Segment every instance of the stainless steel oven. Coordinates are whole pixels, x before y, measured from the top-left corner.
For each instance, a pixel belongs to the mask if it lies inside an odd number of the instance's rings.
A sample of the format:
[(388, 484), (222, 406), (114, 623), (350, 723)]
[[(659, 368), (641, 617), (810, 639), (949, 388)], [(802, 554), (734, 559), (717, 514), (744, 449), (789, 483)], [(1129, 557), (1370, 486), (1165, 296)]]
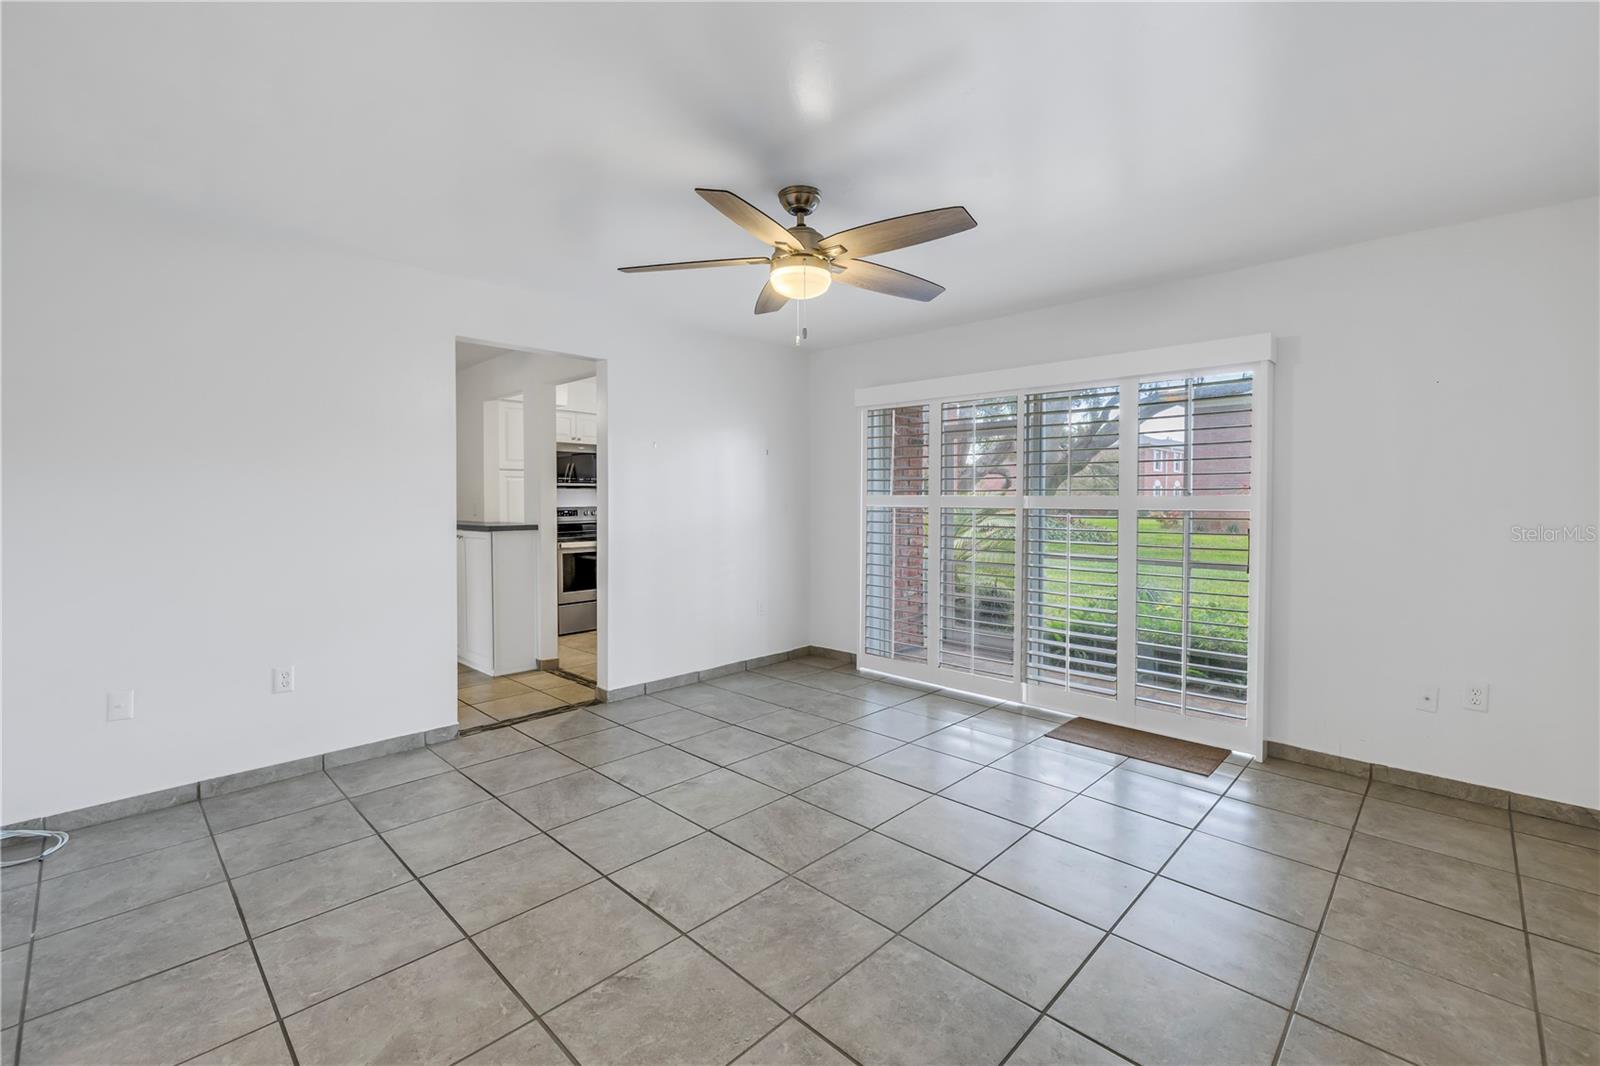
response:
[(598, 558), (596, 508), (557, 508), (557, 533), (559, 560), (558, 633), (563, 634), (590, 631), (596, 628), (597, 574)]

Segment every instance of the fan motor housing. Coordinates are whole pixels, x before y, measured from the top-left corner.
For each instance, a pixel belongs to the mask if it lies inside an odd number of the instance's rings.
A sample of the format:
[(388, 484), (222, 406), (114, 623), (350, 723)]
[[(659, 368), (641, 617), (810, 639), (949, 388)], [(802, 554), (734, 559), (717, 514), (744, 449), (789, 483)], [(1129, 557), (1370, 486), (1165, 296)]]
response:
[(779, 190), (778, 197), (785, 210), (801, 219), (815, 210), (820, 200), (818, 188), (807, 185), (792, 185)]

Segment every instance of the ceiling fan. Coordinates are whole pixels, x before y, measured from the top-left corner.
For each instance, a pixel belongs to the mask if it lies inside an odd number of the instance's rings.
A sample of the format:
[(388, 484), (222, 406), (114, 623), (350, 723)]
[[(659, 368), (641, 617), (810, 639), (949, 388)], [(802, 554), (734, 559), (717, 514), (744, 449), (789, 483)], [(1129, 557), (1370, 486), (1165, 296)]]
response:
[(965, 207), (956, 206), (904, 215), (845, 230), (825, 237), (807, 223), (820, 198), (817, 188), (793, 184), (777, 194), (784, 208), (798, 220), (788, 229), (731, 191), (701, 188), (694, 190), (706, 201), (753, 236), (774, 249), (770, 256), (687, 261), (618, 268), (625, 273), (635, 273), (745, 265), (767, 265), (770, 274), (756, 301), (754, 312), (759, 315), (778, 310), (790, 300), (807, 300), (823, 295), (834, 279), (866, 290), (927, 302), (945, 290), (936, 283), (861, 258), (934, 240), (973, 228), (977, 224)]

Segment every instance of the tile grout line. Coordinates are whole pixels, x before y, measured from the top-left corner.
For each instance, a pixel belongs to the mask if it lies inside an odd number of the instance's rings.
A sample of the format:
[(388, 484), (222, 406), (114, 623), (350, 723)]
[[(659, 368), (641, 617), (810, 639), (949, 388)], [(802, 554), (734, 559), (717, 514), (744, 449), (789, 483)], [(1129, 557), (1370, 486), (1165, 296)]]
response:
[[(1151, 885), (1154, 885), (1161, 877), (1162, 873), (1179, 851), (1198, 830), (1198, 826), (1205, 819), (1221, 800), (1222, 794), (1206, 793), (1212, 796), (1209, 806), (1208, 804), (1205, 814), (1197, 818), (1194, 825), (1188, 827), (1184, 837), (1174, 848), (1158, 869), (1150, 877), (1135, 895), (1119, 913), (1109, 926), (1105, 928), (1104, 932), (1089, 951), (1087, 951), (1082, 959), (1052, 996), (1048, 999), (1044, 1008), (1038, 1012), (1032, 1024), (1028, 1027), (1000, 1060), (1002, 1065), (1008, 1062), (1011, 1058), (1028, 1038), (1037, 1028), (1042, 1020), (1047, 1017), (1050, 1017), (1067, 1028), (1071, 1031), (1080, 1035), (1089, 1040), (1097, 1046), (1104, 1047), (1121, 1057), (1122, 1053), (1096, 1039), (1088, 1034), (1076, 1029), (1064, 1022), (1060, 1022), (1049, 1014), (1050, 1009), (1059, 1001), (1062, 996), (1088, 965), (1097, 954), (1107, 940), (1113, 936), (1115, 930), (1138, 903), (1149, 889)], [(1185, 966), (1195, 972), (1204, 973), (1179, 961), (1171, 958), (1171, 961), (1180, 966)], [(1099, 852), (1095, 852), (1091, 849), (1083, 849), (1089, 851), (1094, 854), (1100, 854)], [(1123, 861), (1110, 856), (1105, 857), (1112, 858), (1116, 861)], [(1096, 780), (1103, 780), (1106, 774), (1102, 774), (1100, 779)], [(1160, 956), (1165, 958), (1168, 956), (1162, 955)], [(1208, 977), (1212, 976), (1208, 974), (1204, 975)], [(1068, 841), (1064, 843), (1072, 844)], [(1110, 770), (1106, 771), (1109, 775)], [(1047, 837), (1051, 834), (1045, 834)], [(1092, 923), (1086, 923), (1092, 926)], [(1213, 977), (1214, 980), (1220, 980)]]
[(1532, 958), (1532, 934), (1528, 927), (1524, 894), (1514, 820), (1512, 820), (1510, 835), (1513, 863), (1513, 875), (1516, 880), (1519, 911), (1522, 917), (1522, 930), (1528, 969), (1529, 987), (1541, 1065), (1549, 1063), (1548, 1051), (1545, 1041), (1543, 1015), (1539, 1008), (1537, 975)]
[[(395, 859), (444, 916), (453, 924), (461, 935), (462, 939), (469, 943), (478, 956), (494, 975), (504, 985), (531, 1016), (532, 1020), (541, 1025), (547, 1035), (574, 1066), (578, 1064), (577, 1058), (552, 1030), (539, 1012), (535, 1011), (522, 994), (466, 930), (449, 910), (438, 899), (430, 888), (382, 834), (372, 827), (375, 834)], [(526, 823), (538, 833), (544, 832), (514, 809), (501, 802), (501, 806)], [(510, 1034), (506, 1032), (462, 1057), (469, 1057)], [(392, 972), (419, 960), (413, 959), (387, 972)], [(351, 987), (358, 987), (378, 978), (370, 978)], [(351, 989), (344, 989), (335, 995), (343, 995)], [(343, 792), (343, 788), (335, 780), (335, 786)], [(442, 951), (454, 944), (435, 950)], [(434, 953), (430, 952), (421, 957), (425, 958)], [(523, 1027), (518, 1025), (512, 1032)], [(329, 1000), (337, 997), (330, 995)], [(498, 797), (493, 798), (499, 803)], [(365, 819), (365, 814), (359, 813)]]
[[(1290, 1007), (1272, 1059), (1275, 1064), (1281, 1056), (1286, 1042), (1289, 1029), (1298, 1013), (1298, 1008), (1312, 964), (1324, 935), (1324, 930), (1345, 861), (1356, 834), (1356, 829), (1371, 789), (1371, 779), (1369, 775), (1344, 845), (1338, 867), (1333, 873), (1334, 878), (1329, 890), (1328, 898), (1324, 902), (1321, 915), (1294, 991), (1290, 999)], [(1327, 1027), (1334, 1031), (1343, 1032), (1331, 1026)]]
[(34, 959), (34, 949), (37, 939), (35, 933), (40, 905), (43, 894), (43, 845), (41, 840), (41, 855), (34, 860), (40, 865), (35, 874), (33, 907), (30, 918), (29, 935), (26, 947), (27, 952), (25, 961), (21, 999), (18, 1006), (18, 1017), (14, 1037), (13, 1062), (21, 1064), (22, 1039), (27, 1021), (27, 998), (32, 975), (32, 966)]
[(207, 830), (207, 834), (222, 872), (240, 924), (240, 929), (250, 950), (258, 976), (267, 995), (270, 1006), (293, 1065), (299, 1066), (298, 1055), (289, 1036), (283, 1015), (278, 1006), (276, 996), (267, 978), (251, 931), (232, 881), (232, 876), (222, 856), (215, 835), (211, 830), (209, 820), (202, 804), (199, 811)]

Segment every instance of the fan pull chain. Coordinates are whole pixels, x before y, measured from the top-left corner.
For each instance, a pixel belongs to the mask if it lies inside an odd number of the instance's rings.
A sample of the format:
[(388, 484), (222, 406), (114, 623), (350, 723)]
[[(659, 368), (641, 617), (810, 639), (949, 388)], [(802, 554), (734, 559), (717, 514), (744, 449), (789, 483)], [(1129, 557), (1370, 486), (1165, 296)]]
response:
[(806, 276), (803, 272), (801, 276), (802, 297), (796, 301), (796, 325), (795, 346), (800, 346), (808, 337), (808, 332), (804, 323), (804, 310), (806, 299), (806, 291), (807, 283)]

